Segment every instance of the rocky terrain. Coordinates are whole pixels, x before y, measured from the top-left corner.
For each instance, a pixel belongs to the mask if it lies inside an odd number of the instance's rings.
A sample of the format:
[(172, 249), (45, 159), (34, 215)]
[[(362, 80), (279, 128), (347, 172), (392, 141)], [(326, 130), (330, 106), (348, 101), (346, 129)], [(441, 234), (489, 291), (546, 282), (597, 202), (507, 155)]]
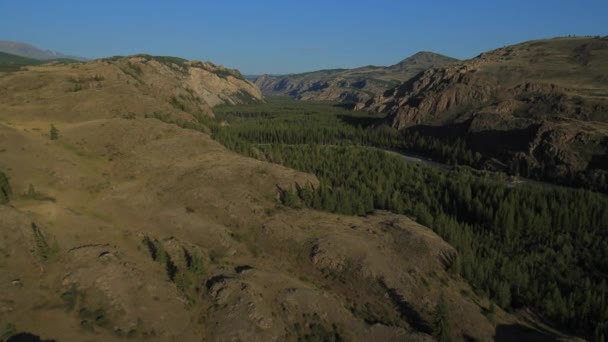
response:
[(438, 137), (450, 136), (465, 139), (472, 150), (484, 156), (488, 167), (513, 170), (524, 175), (537, 175), (557, 179), (567, 178), (576, 182), (602, 187), (608, 166), (608, 37), (583, 38), (561, 38), (527, 42), (490, 51), (470, 60), (441, 67), (434, 67), (364, 103), (359, 103), (356, 108), (387, 113), (389, 122), (394, 128), (415, 130)]
[(419, 52), (390, 67), (367, 66), (353, 69), (346, 69), (324, 70), (299, 74), (277, 76), (263, 75), (256, 78), (255, 83), (265, 95), (280, 96), (289, 96), (303, 100), (332, 101), (349, 102), (353, 103), (366, 101), (377, 93), (408, 79), (432, 66), (438, 66), (456, 61), (456, 59), (430, 52)]
[[(440, 297), (445, 299), (451, 330), (460, 340), (503, 338), (527, 331), (515, 317), (493, 308), (461, 279), (447, 271), (456, 251), (429, 229), (404, 216), (380, 212), (365, 217), (347, 216), (283, 207), (278, 199), (279, 190), (318, 181), (314, 176), (234, 154), (205, 134), (157, 120), (195, 121), (203, 115), (211, 115), (215, 104), (263, 100), (258, 90), (236, 72), (212, 64), (146, 56), (135, 56), (93, 61), (82, 64), (34, 66), (22, 71), (0, 74), (0, 170), (8, 176), (12, 191), (10, 202), (0, 206), (0, 340), (21, 331), (57, 341), (118, 341), (131, 338), (148, 341), (307, 340), (432, 341), (431, 327)], [(58, 131), (48, 132), (52, 124)]]

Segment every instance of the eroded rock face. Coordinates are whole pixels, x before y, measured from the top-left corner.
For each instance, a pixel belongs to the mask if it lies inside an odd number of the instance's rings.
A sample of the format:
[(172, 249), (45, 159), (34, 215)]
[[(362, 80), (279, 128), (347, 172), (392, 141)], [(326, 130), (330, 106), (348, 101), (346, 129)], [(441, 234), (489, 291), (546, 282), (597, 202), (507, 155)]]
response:
[[(516, 153), (524, 153), (529, 163), (551, 169), (557, 174), (585, 171), (595, 166), (590, 161), (608, 153), (608, 147), (602, 142), (608, 131), (608, 81), (603, 75), (608, 67), (608, 46), (605, 38), (571, 38), (529, 42), (490, 51), (470, 60), (430, 69), (403, 83), (376, 96), (367, 102), (357, 104), (356, 109), (389, 113), (389, 124), (399, 129), (422, 126), (449, 127), (466, 121), (468, 128), (460, 137), (471, 143), (474, 151), (482, 152), (490, 158), (497, 158), (507, 165), (513, 161)], [(522, 134), (524, 130), (534, 134)]]

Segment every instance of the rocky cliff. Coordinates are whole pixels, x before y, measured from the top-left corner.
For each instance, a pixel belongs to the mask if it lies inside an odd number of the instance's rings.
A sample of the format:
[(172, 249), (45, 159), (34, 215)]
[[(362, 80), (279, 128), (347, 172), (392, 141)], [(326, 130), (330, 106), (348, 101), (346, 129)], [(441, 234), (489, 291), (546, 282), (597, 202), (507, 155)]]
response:
[(368, 100), (377, 93), (408, 79), (432, 66), (441, 65), (455, 61), (455, 59), (430, 52), (420, 52), (394, 65), (388, 67), (368, 66), (352, 69), (344, 69), (324, 70), (306, 73), (280, 76), (262, 75), (255, 80), (255, 84), (267, 95), (275, 95), (290, 96), (302, 100), (311, 100), (353, 102), (359, 102)]
[(431, 68), (411, 79), (376, 96), (367, 102), (358, 104), (356, 108), (387, 113), (391, 125), (397, 128), (418, 130), (426, 126), (436, 127), (432, 131), (439, 137), (449, 131), (465, 139), (472, 150), (483, 154), (487, 161), (493, 158), (504, 165), (525, 165), (526, 173), (536, 170), (552, 177), (590, 177), (600, 181), (607, 168), (608, 137), (608, 38), (561, 38), (527, 42), (490, 51), (470, 60), (441, 67)]

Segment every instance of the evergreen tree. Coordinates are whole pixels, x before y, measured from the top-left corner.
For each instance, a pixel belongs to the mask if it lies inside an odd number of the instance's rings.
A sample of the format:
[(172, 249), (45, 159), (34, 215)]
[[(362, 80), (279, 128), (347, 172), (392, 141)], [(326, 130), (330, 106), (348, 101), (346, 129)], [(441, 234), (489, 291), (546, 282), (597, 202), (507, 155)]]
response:
[(442, 342), (447, 342), (452, 341), (452, 337), (449, 325), (449, 317), (447, 305), (443, 292), (441, 295), (433, 316), (433, 336), (437, 341)]
[(9, 202), (12, 191), (9, 182), (8, 178), (1, 170), (0, 172), (0, 204), (5, 204)]

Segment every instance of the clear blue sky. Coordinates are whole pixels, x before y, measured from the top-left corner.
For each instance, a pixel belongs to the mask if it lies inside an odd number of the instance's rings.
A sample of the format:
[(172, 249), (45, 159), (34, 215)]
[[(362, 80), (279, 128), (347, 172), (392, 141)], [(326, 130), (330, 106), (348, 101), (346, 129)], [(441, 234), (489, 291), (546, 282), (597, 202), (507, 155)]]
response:
[(238, 69), (247, 74), (300, 72), (327, 68), (352, 67), (371, 64), (390, 65), (418, 51), (428, 50), (459, 58), (469, 58), (487, 50), (531, 39), (568, 35), (608, 35), (608, 0), (485, 0), (481, 1), (329, 0), (291, 0), (158, 1), (120, 0), (88, 1), (0, 0), (0, 39), (26, 42), (42, 48), (91, 58), (142, 53), (179, 56), (190, 59), (208, 60)]

